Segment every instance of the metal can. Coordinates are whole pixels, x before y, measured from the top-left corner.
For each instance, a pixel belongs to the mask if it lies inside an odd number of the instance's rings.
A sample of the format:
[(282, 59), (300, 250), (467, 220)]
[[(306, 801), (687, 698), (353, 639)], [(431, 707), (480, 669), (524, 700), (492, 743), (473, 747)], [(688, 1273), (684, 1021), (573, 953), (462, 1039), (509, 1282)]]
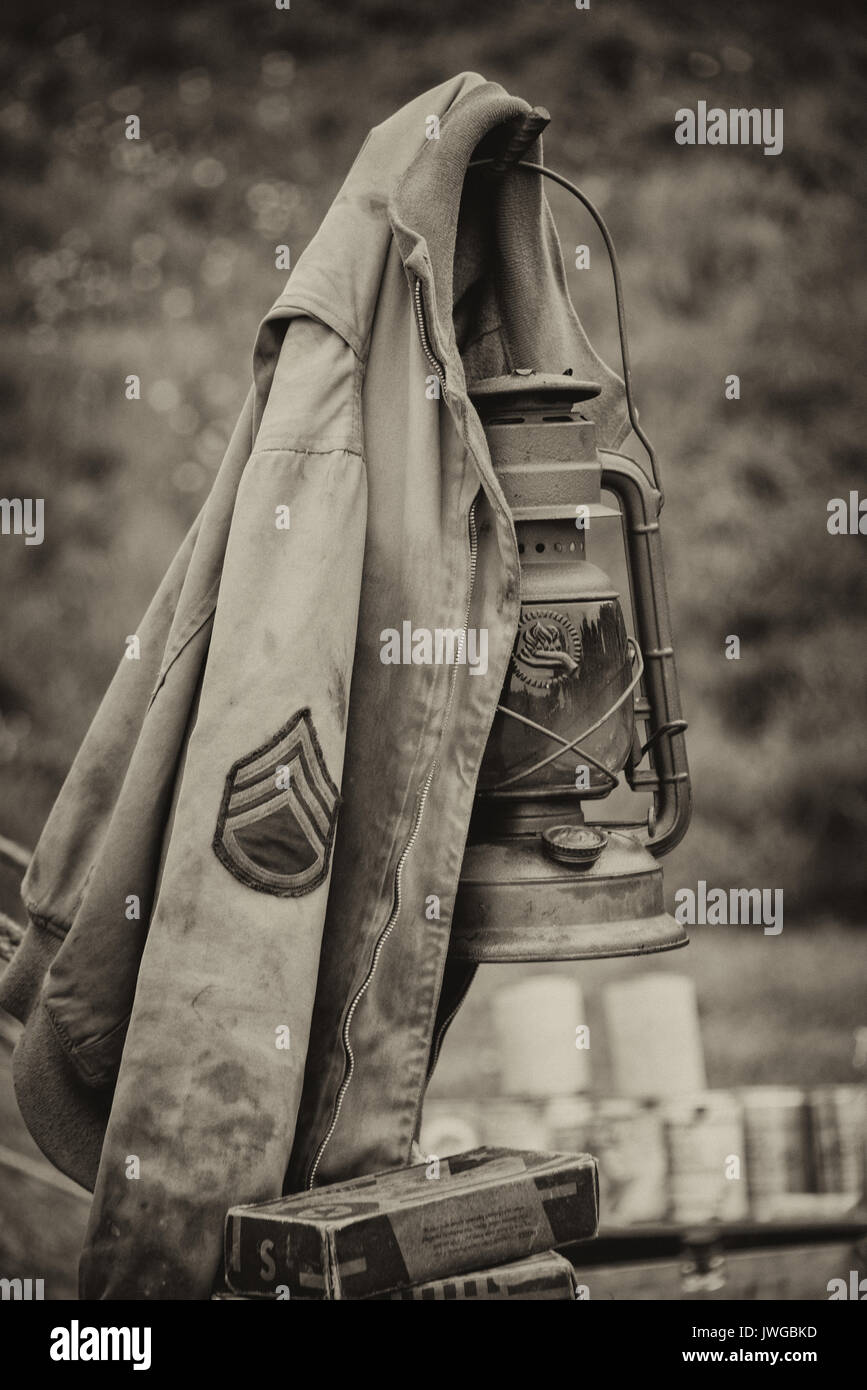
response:
[(586, 1152), (590, 1147), (590, 1129), (595, 1103), (585, 1096), (562, 1096), (553, 1098), (545, 1106), (545, 1121), (547, 1132), (548, 1146), (555, 1152), (575, 1153)]
[(738, 1220), (746, 1217), (749, 1205), (744, 1158), (744, 1133), (742, 1108), (736, 1096), (723, 1091), (706, 1091), (666, 1101), (660, 1108), (667, 1159), (667, 1215), (670, 1220), (682, 1224)]
[(854, 1204), (864, 1195), (865, 1179), (865, 1137), (867, 1133), (867, 1091), (860, 1085), (823, 1086), (810, 1091), (808, 1098), (809, 1124), (816, 1190), (821, 1193), (837, 1193), (851, 1195)]
[(664, 1219), (666, 1203), (666, 1159), (659, 1116), (654, 1107), (635, 1100), (613, 1099), (595, 1102), (587, 1129), (587, 1147), (599, 1163), (600, 1219), (605, 1226), (657, 1221)]
[(790, 1194), (809, 1192), (811, 1186), (806, 1097), (805, 1091), (792, 1087), (756, 1087), (743, 1088), (740, 1093), (743, 1104), (749, 1190), (755, 1216), (762, 1220), (773, 1216), (775, 1200)]

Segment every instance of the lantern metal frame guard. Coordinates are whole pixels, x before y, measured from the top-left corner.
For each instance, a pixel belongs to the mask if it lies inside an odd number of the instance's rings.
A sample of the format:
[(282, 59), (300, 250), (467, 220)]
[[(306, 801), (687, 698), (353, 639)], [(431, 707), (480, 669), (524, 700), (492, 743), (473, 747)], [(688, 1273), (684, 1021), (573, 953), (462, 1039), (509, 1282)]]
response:
[[(472, 385), (469, 393), (482, 419), (497, 474), (511, 509), (522, 556), (522, 620), (482, 767), (452, 923), (450, 958), (471, 963), (574, 960), (654, 953), (686, 945), (686, 931), (664, 910), (660, 857), (678, 845), (690, 821), (691, 797), (658, 520), (664, 501), (655, 454), (634, 409), (621, 277), (611, 235), (593, 203), (562, 174), (522, 158), (551, 119), (545, 108), (535, 108), (514, 124), (501, 155), (470, 162), (496, 179), (513, 169), (551, 179), (581, 201), (601, 233), (612, 269), (627, 413), (631, 427), (647, 454), (651, 474), (627, 456), (596, 450), (594, 424), (580, 415), (580, 404), (601, 392), (596, 384), (525, 370)], [(627, 636), (618, 597), (608, 576), (585, 560), (585, 534), (574, 526), (581, 505), (588, 517), (620, 515), (636, 639)], [(542, 687), (559, 685), (582, 672), (599, 687), (591, 701), (610, 691), (595, 718), (577, 733), (544, 724), (522, 712), (524, 702)], [(585, 822), (582, 802), (609, 794), (621, 770), (633, 792), (651, 791), (654, 801), (646, 820)], [(568, 751), (581, 757), (590, 779), (579, 789), (557, 787), (550, 771)], [(506, 730), (525, 729), (536, 753), (541, 739), (549, 750), (517, 768), (508, 761), (518, 741)], [(515, 673), (525, 686), (511, 708), (506, 692)], [(576, 626), (582, 615), (592, 650), (584, 651)], [(619, 510), (601, 504), (602, 489), (615, 496)], [(568, 594), (569, 576), (578, 574), (580, 592)], [(610, 668), (604, 681), (593, 674), (600, 662)], [(638, 739), (634, 720), (645, 723), (645, 741)], [(549, 681), (536, 679), (547, 662)]]

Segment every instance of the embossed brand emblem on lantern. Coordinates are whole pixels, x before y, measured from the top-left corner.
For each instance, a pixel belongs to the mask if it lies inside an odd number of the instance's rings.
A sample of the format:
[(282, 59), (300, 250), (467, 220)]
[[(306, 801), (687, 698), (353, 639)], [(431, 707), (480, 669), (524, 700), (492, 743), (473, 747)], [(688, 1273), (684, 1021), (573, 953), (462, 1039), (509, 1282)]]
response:
[(556, 610), (546, 609), (524, 611), (512, 659), (514, 674), (529, 685), (549, 690), (556, 682), (564, 682), (579, 670), (582, 652), (580, 634), (566, 616)]

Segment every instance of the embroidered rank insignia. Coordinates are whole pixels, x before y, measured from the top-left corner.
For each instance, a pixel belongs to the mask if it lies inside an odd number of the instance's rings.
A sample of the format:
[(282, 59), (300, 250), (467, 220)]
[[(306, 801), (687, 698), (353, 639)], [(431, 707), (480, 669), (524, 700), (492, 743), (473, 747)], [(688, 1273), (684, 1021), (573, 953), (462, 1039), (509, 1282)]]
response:
[(313, 890), (327, 878), (340, 795), (328, 772), (309, 709), (299, 710), (267, 743), (235, 763), (227, 775), (213, 846), (216, 855), (234, 876), (249, 887), (278, 896), (300, 896)]

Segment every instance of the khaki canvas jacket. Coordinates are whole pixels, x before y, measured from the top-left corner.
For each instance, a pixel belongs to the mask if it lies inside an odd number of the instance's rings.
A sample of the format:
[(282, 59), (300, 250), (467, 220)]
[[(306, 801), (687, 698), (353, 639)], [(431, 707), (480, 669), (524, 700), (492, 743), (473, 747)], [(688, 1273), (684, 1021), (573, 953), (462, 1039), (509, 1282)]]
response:
[[(429, 91), (371, 131), (330, 211), (259, 329), (253, 383), (211, 493), (138, 628), (139, 659), (123, 658), (48, 819), (23, 886), (31, 926), (1, 985), (0, 1004), (27, 1022), (13, 1061), (19, 1105), (36, 1139), (55, 1164), (95, 1192), (80, 1274), (84, 1298), (207, 1298), (219, 1268), (223, 1219), (229, 1205), (407, 1163), (440, 1039), (470, 977), (446, 966), (450, 921), (480, 763), (518, 626), (520, 586), (516, 536), (466, 384), (521, 367), (574, 374), (603, 384), (593, 409), (602, 446), (616, 447), (627, 431), (622, 385), (592, 351), (568, 298), (562, 261), (540, 177), (517, 172), (496, 183), (466, 168), (484, 140), (529, 106), (471, 72)], [(406, 622), (429, 629), (487, 629), (487, 672), (475, 675), (467, 664), (383, 664), (381, 634)]]

